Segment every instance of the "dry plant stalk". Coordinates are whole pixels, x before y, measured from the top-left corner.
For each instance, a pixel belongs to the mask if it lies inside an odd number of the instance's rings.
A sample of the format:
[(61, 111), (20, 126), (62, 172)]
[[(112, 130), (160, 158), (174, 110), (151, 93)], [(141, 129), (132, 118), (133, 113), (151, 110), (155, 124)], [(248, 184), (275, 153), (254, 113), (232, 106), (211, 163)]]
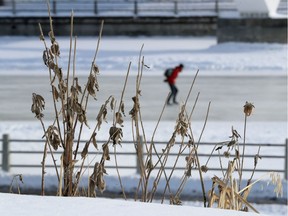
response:
[[(212, 155), (214, 151), (218, 151), (220, 164), (223, 169), (221, 156), (228, 158), (231, 156), (231, 151), (235, 151), (233, 159), (228, 161), (227, 169), (222, 171), (224, 176), (220, 178), (216, 176), (212, 178), (212, 188), (209, 192), (209, 207), (215, 206), (215, 204), (218, 208), (229, 209), (240, 211), (248, 211), (249, 209), (257, 213), (259, 212), (247, 201), (247, 199), (254, 184), (260, 180), (261, 178), (253, 182), (252, 181), (259, 159), (261, 159), (260, 152), (260, 145), (257, 152), (254, 157), (254, 167), (252, 171), (251, 176), (247, 181), (246, 187), (241, 188), (241, 184), (244, 166), (245, 148), (246, 133), (247, 117), (251, 115), (254, 107), (255, 106), (251, 103), (246, 102), (244, 106), (245, 119), (244, 126), (244, 140), (242, 154), (239, 146), (239, 138), (241, 138), (240, 134), (232, 127), (232, 135), (230, 136), (231, 140), (220, 143), (215, 146), (211, 154)], [(275, 192), (277, 195), (281, 194), (282, 188), (282, 183), (280, 177), (273, 174), (271, 175), (272, 183), (276, 185)], [(222, 153), (219, 151), (224, 147), (228, 148)], [(208, 163), (210, 159), (211, 155), (207, 161), (205, 166), (207, 167)], [(238, 179), (234, 176), (238, 175)]]
[[(144, 58), (141, 59), (141, 54), (143, 47), (142, 47), (140, 52), (138, 68), (138, 74), (136, 82), (136, 95), (132, 98), (134, 105), (129, 114), (132, 116), (132, 131), (135, 132), (134, 138), (136, 153), (140, 167), (140, 178), (138, 188), (136, 192), (135, 199), (137, 199), (140, 192), (141, 192), (141, 201), (148, 202), (152, 202), (156, 194), (160, 180), (164, 176), (166, 183), (162, 196), (162, 204), (164, 201), (166, 190), (168, 190), (170, 202), (172, 204), (181, 204), (180, 195), (184, 188), (188, 178), (191, 177), (192, 166), (198, 166), (202, 182), (202, 172), (200, 169), (200, 164), (197, 153), (197, 147), (194, 143), (194, 139), (191, 127), (191, 117), (199, 96), (199, 92), (192, 110), (190, 116), (187, 115), (186, 106), (198, 73), (196, 73), (186, 100), (184, 104), (180, 108), (174, 131), (170, 139), (165, 148), (159, 151), (155, 148), (154, 137), (167, 103), (164, 105), (155, 129), (149, 146), (148, 146), (145, 138), (143, 144), (140, 139), (140, 130), (145, 135), (144, 129), (142, 125), (141, 113), (139, 96), (141, 96), (140, 83), (143, 71), (144, 62)], [(170, 189), (170, 181), (177, 167), (180, 157), (185, 151), (189, 151), (189, 157), (186, 158), (187, 168), (184, 172), (184, 176), (175, 195)], [(170, 153), (172, 149), (178, 147), (175, 145), (176, 139), (179, 134), (181, 140), (179, 149), (176, 158), (170, 159)], [(148, 184), (151, 180), (150, 177), (152, 172), (156, 171), (156, 177), (153, 181), (151, 191), (148, 191)], [(204, 206), (206, 206), (206, 198), (204, 184), (203, 182), (203, 196)], [(168, 174), (167, 167), (169, 163), (174, 163), (172, 170)], [(202, 132), (202, 134), (206, 124), (209, 111), (209, 106), (208, 108), (207, 115)], [(152, 154), (157, 156), (156, 161)], [(144, 148), (139, 145), (144, 145)], [(142, 155), (148, 155), (145, 157)], [(200, 143), (201, 136), (199, 140)], [(156, 167), (160, 166), (160, 168)]]
[[(45, 105), (45, 101), (43, 97), (34, 93), (31, 110), (40, 121), (43, 127), (45, 137), (52, 156), (53, 158), (53, 153), (52, 148), (55, 151), (62, 147), (64, 152), (61, 158), (61, 163), (60, 176), (55, 165), (59, 183), (58, 194), (68, 196), (76, 195), (78, 190), (78, 185), (81, 177), (84, 171), (83, 166), (88, 154), (88, 150), (91, 143), (98, 150), (96, 138), (96, 131), (100, 129), (102, 124), (106, 119), (108, 104), (114, 112), (114, 118), (113, 125), (109, 131), (109, 138), (107, 142), (102, 145), (102, 156), (100, 161), (95, 163), (93, 173), (89, 176), (88, 196), (96, 196), (96, 188), (101, 192), (105, 190), (105, 185), (104, 176), (106, 173), (105, 166), (105, 162), (110, 159), (109, 148), (110, 140), (116, 153), (116, 145), (121, 143), (122, 138), (123, 116), (125, 117), (123, 97), (129, 72), (128, 70), (117, 113), (115, 110), (116, 102), (113, 96), (110, 96), (101, 107), (96, 119), (97, 123), (89, 139), (81, 152), (81, 168), (75, 175), (74, 170), (74, 165), (78, 162), (77, 157), (81, 135), (84, 126), (89, 127), (86, 116), (86, 111), (89, 97), (96, 99), (96, 94), (99, 90), (99, 85), (97, 79), (99, 72), (99, 68), (96, 63), (96, 59), (102, 32), (103, 22), (100, 30), (99, 37), (95, 54), (84, 90), (78, 83), (78, 79), (75, 75), (76, 43), (77, 37), (74, 38), (74, 47), (72, 45), (73, 35), (73, 11), (71, 14), (71, 27), (70, 44), (68, 64), (66, 76), (58, 62), (60, 55), (60, 46), (56, 39), (53, 28), (49, 2), (47, 2), (50, 22), (50, 31), (48, 35), (51, 43), (50, 47), (46, 41), (40, 23), (40, 40), (44, 43), (43, 61), (47, 68), (48, 68), (52, 92), (55, 115), (55, 120), (53, 124), (45, 127), (43, 122)], [(185, 176), (191, 176), (192, 165), (193, 161), (191, 154), (196, 154), (197, 159), (197, 151), (194, 145), (194, 140), (190, 124), (191, 115), (189, 119), (186, 113), (186, 105), (196, 78), (198, 71), (194, 79), (184, 105), (181, 107), (176, 124), (175, 129), (164, 151), (160, 153), (157, 151), (153, 142), (148, 146), (143, 125), (140, 106), (141, 83), (143, 68), (148, 66), (144, 64), (144, 57), (141, 56), (143, 45), (139, 54), (138, 73), (136, 83), (136, 95), (132, 98), (134, 105), (129, 113), (132, 119), (133, 128), (136, 153), (139, 161), (141, 173), (139, 184), (139, 188), (142, 192), (142, 201), (152, 201), (157, 190), (157, 186), (163, 173), (166, 180), (165, 192), (167, 187), (168, 189), (171, 202), (177, 204), (181, 203), (179, 198), (186, 181), (182, 182), (176, 196), (173, 196), (169, 184), (181, 154), (188, 148), (191, 155), (187, 159), (187, 171), (185, 171)], [(165, 170), (169, 159), (169, 153), (174, 146), (177, 134), (182, 138), (179, 152), (174, 164), (172, 172), (168, 175)], [(151, 173), (159, 163), (161, 165), (156, 178), (153, 189), (149, 194), (148, 190), (148, 185)], [(42, 164), (42, 184), (44, 189), (45, 160), (46, 156), (46, 147), (45, 146)], [(72, 59), (72, 51), (74, 48), (73, 65), (73, 74), (71, 79), (70, 75), (70, 67)], [(79, 135), (76, 141), (75, 134), (77, 124), (80, 124)], [(152, 153), (157, 155), (158, 159), (154, 165), (152, 159)], [(145, 148), (142, 148), (142, 136), (144, 137), (144, 142)], [(146, 159), (142, 158), (144, 153), (148, 153)], [(117, 170), (120, 183), (121, 181), (119, 171)], [(75, 142), (78, 144), (73, 152)], [(117, 166), (117, 159), (115, 153), (115, 160)], [(196, 166), (200, 167), (199, 160)], [(142, 153), (142, 149), (146, 151)], [(188, 137), (187, 141), (184, 140)], [(122, 186), (123, 194), (124, 190)]]
[[(69, 55), (66, 75), (59, 62), (60, 54), (60, 46), (56, 39), (53, 28), (52, 19), (50, 12), (49, 0), (47, 2), (50, 24), (50, 30), (48, 34), (51, 45), (49, 45), (45, 38), (41, 25), (39, 23), (40, 33), (40, 40), (44, 43), (43, 59), (44, 65), (48, 68), (55, 115), (55, 120), (53, 124), (45, 127), (43, 120), (44, 116), (43, 112), (45, 108), (45, 101), (43, 97), (35, 93), (32, 94), (32, 103), (31, 110), (42, 125), (46, 142), (49, 147), (52, 157), (53, 151), (57, 151), (59, 148), (63, 148), (63, 157), (61, 170), (61, 178), (63, 172), (63, 185), (55, 163), (55, 167), (59, 183), (59, 194), (66, 196), (72, 196), (76, 194), (79, 178), (83, 173), (74, 175), (74, 167), (77, 162), (78, 144), (76, 151), (73, 152), (75, 142), (79, 144), (83, 125), (89, 127), (86, 116), (87, 105), (89, 96), (96, 98), (96, 91), (99, 91), (99, 87), (97, 77), (99, 73), (99, 69), (96, 63), (96, 58), (103, 27), (103, 22), (102, 20), (98, 41), (94, 58), (91, 65), (91, 69), (89, 74), (87, 83), (83, 92), (81, 87), (78, 82), (78, 79), (75, 75), (76, 49), (76, 43), (77, 39), (73, 36), (73, 27), (74, 15), (72, 10), (71, 17), (71, 30)], [(96, 128), (100, 128), (102, 121), (106, 116), (106, 107), (100, 110), (97, 119), (98, 122), (93, 132), (89, 141), (86, 145), (82, 154), (82, 160), (85, 161), (85, 148), (88, 153), (88, 148), (91, 141), (96, 147)], [(46, 144), (42, 162), (42, 194), (44, 194), (44, 176), (45, 172)], [(78, 140), (75, 140), (76, 127), (77, 123), (81, 124), (80, 128)], [(73, 60), (73, 75), (70, 74), (70, 67)], [(74, 56), (72, 61), (72, 49), (74, 49)], [(99, 184), (99, 188), (103, 189), (103, 184)], [(72, 43), (74, 37), (74, 48)], [(53, 158), (54, 163), (57, 161)]]
[[(55, 169), (58, 177), (59, 184), (58, 195), (70, 196), (74, 196), (79, 194), (78, 186), (81, 178), (86, 170), (83, 167), (88, 154), (91, 142), (98, 152), (98, 146), (96, 138), (97, 133), (96, 131), (100, 129), (103, 122), (107, 122), (108, 109), (115, 110), (116, 99), (111, 95), (101, 107), (96, 118), (97, 123), (89, 139), (81, 152), (81, 160), (77, 158), (81, 136), (84, 127), (89, 127), (86, 115), (89, 97), (96, 99), (96, 94), (99, 90), (99, 84), (97, 78), (100, 70), (96, 63), (97, 56), (103, 29), (103, 20), (100, 28), (98, 41), (87, 82), (84, 88), (79, 85), (78, 80), (75, 73), (76, 51), (77, 38), (73, 36), (73, 27), (74, 15), (72, 10), (71, 17), (71, 24), (70, 45), (68, 63), (66, 74), (59, 64), (58, 60), (60, 57), (60, 46), (56, 39), (53, 28), (52, 19), (50, 12), (49, 0), (47, 2), (50, 24), (50, 30), (48, 34), (51, 44), (49, 46), (45, 38), (41, 25), (39, 23), (40, 35), (40, 40), (44, 43), (43, 61), (49, 72), (50, 83), (53, 100), (55, 116), (55, 120), (53, 124), (46, 127), (43, 121), (44, 116), (45, 102), (44, 98), (40, 95), (33, 93), (31, 111), (41, 123), (46, 141), (42, 163), (42, 194), (45, 195), (44, 187), (45, 163), (47, 148), (48, 146), (55, 165)], [(105, 162), (110, 159), (109, 148), (111, 142), (116, 152), (116, 145), (121, 145), (123, 135), (121, 127), (123, 127), (124, 105), (123, 97), (129, 73), (130, 65), (129, 66), (127, 76), (121, 98), (119, 106), (118, 112), (114, 112), (114, 122), (110, 129), (108, 141), (102, 145), (102, 156), (99, 162), (95, 163), (93, 172), (89, 178), (88, 191), (87, 196), (96, 196), (96, 189), (103, 193), (106, 185), (104, 179), (106, 173)], [(57, 151), (63, 148), (63, 154), (61, 158), (60, 176), (52, 151)], [(75, 172), (74, 165), (80, 161), (80, 170)], [(73, 72), (71, 76), (70, 72), (70, 65), (73, 60)], [(75, 134), (78, 128), (79, 130), (77, 139)], [(74, 49), (73, 56), (72, 61), (72, 50)], [(74, 48), (73, 45), (73, 37), (74, 37)], [(121, 182), (120, 173), (119, 180)]]
[[(78, 186), (81, 178), (87, 169), (83, 168), (89, 152), (91, 143), (98, 152), (97, 133), (101, 128), (102, 123), (107, 121), (108, 110), (113, 111), (113, 123), (107, 135), (108, 139), (102, 146), (102, 152), (100, 160), (95, 162), (92, 174), (89, 177), (88, 190), (84, 193), (91, 197), (96, 197), (96, 189), (102, 193), (106, 187), (106, 183), (104, 177), (107, 173), (105, 166), (110, 159), (110, 147), (113, 146), (117, 172), (124, 198), (126, 199), (125, 191), (121, 179), (118, 167), (116, 147), (121, 145), (123, 135), (122, 130), (125, 114), (123, 98), (129, 74), (131, 63), (129, 64), (126, 77), (119, 104), (117, 109), (117, 101), (112, 95), (103, 103), (96, 118), (96, 124), (89, 138), (81, 152), (81, 159), (77, 158), (81, 136), (85, 127), (90, 128), (87, 119), (86, 115), (89, 98), (96, 99), (97, 93), (100, 89), (97, 77), (100, 71), (96, 61), (103, 28), (103, 21), (102, 21), (95, 53), (91, 64), (87, 82), (84, 88), (80, 86), (76, 74), (76, 57), (77, 37), (73, 36), (73, 11), (71, 15), (71, 30), (69, 56), (66, 74), (59, 63), (60, 53), (60, 46), (55, 37), (50, 10), (49, 1), (47, 1), (50, 23), (49, 39), (51, 44), (48, 46), (40, 24), (40, 40), (44, 43), (43, 61), (49, 73), (55, 116), (53, 124), (46, 127), (43, 121), (45, 106), (45, 99), (40, 95), (33, 93), (31, 111), (41, 123), (46, 141), (42, 162), (42, 192), (44, 196), (44, 182), (46, 153), (48, 148), (54, 163), (59, 183), (58, 195), (75, 196), (80, 194)], [(137, 159), (140, 165), (140, 175), (138, 187), (136, 191), (135, 200), (141, 192), (141, 202), (152, 202), (158, 190), (159, 181), (164, 177), (165, 186), (162, 196), (162, 204), (168, 192), (170, 204), (181, 205), (181, 194), (194, 169), (198, 171), (202, 187), (204, 208), (206, 205), (206, 195), (202, 173), (209, 171), (208, 164), (210, 157), (205, 164), (201, 165), (198, 155), (198, 149), (208, 118), (211, 103), (209, 103), (205, 120), (198, 142), (195, 141), (191, 126), (191, 118), (199, 97), (199, 92), (189, 116), (187, 112), (187, 104), (199, 70), (197, 71), (185, 101), (180, 107), (180, 111), (176, 117), (175, 127), (168, 142), (164, 149), (158, 150), (154, 142), (154, 137), (167, 103), (165, 102), (150, 143), (147, 142), (141, 114), (140, 98), (141, 94), (141, 83), (144, 67), (150, 68), (144, 62), (142, 55), (143, 45), (140, 50), (136, 83), (135, 94), (133, 98), (133, 106), (129, 113), (131, 117), (133, 138)], [(244, 111), (245, 115), (244, 138), (243, 152), (240, 151), (238, 139), (242, 137), (232, 128), (231, 140), (214, 146), (211, 156), (216, 150), (220, 156), (220, 151), (224, 146), (228, 149), (223, 153), (224, 157), (229, 157), (233, 149), (236, 155), (228, 164), (227, 170), (222, 170), (223, 175), (222, 179), (216, 176), (212, 179), (212, 188), (209, 192), (209, 208), (216, 204), (218, 208), (241, 210), (251, 209), (256, 212), (258, 211), (246, 200), (252, 187), (257, 181), (252, 183), (252, 179), (260, 156), (260, 146), (255, 157), (254, 168), (245, 188), (240, 188), (242, 177), (244, 160), (247, 117), (251, 115), (254, 107), (252, 103), (245, 102)], [(178, 188), (175, 193), (171, 190), (170, 181), (176, 170), (181, 156), (186, 151), (188, 155), (185, 159), (185, 169)], [(60, 175), (52, 152), (62, 149)], [(272, 176), (272, 182), (277, 184), (276, 192), (281, 194), (281, 182), (278, 177)], [(155, 172), (156, 176), (152, 183), (152, 188), (149, 192), (148, 186), (151, 181), (151, 172)], [(172, 158), (170, 154), (175, 148), (179, 148), (176, 158)], [(81, 168), (75, 171), (74, 165), (79, 162)], [(167, 166), (172, 163), (172, 170), (168, 172)], [(71, 61), (73, 65), (73, 72), (71, 76), (70, 72)], [(234, 176), (234, 172), (239, 175), (238, 183)], [(221, 157), (219, 157), (220, 167), (223, 168)], [(79, 129), (78, 138), (74, 137), (78, 128)], [(178, 138), (181, 140), (179, 145), (175, 145)], [(74, 37), (74, 47), (72, 42)]]

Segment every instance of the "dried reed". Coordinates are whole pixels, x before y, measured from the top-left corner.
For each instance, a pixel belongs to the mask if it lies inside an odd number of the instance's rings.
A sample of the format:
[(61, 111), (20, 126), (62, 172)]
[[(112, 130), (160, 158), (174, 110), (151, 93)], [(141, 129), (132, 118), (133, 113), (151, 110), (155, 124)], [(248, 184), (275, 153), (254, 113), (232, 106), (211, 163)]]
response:
[[(71, 196), (80, 195), (79, 182), (85, 172), (89, 172), (89, 168), (84, 168), (84, 163), (88, 160), (89, 148), (91, 143), (98, 152), (97, 133), (101, 128), (102, 123), (107, 121), (108, 110), (113, 111), (113, 122), (108, 133), (108, 139), (102, 146), (101, 160), (88, 162), (89, 166), (93, 162), (93, 172), (89, 176), (87, 189), (84, 193), (90, 197), (96, 197), (96, 189), (102, 193), (106, 187), (105, 176), (107, 172), (105, 166), (110, 159), (110, 147), (114, 148), (115, 165), (124, 199), (126, 199), (125, 192), (118, 167), (117, 152), (117, 146), (121, 146), (125, 113), (123, 100), (129, 74), (131, 62), (129, 64), (118, 108), (116, 99), (111, 94), (102, 105), (96, 118), (97, 122), (89, 138), (81, 152), (81, 158), (78, 160), (79, 145), (83, 129), (89, 128), (86, 115), (89, 98), (96, 99), (96, 94), (100, 89), (97, 78), (100, 70), (96, 61), (103, 29), (103, 21), (102, 21), (94, 57), (91, 64), (87, 82), (83, 89), (79, 84), (76, 75), (76, 57), (77, 37), (73, 36), (73, 28), (74, 14), (72, 10), (70, 28), (71, 27), (69, 57), (65, 79), (65, 75), (58, 61), (60, 57), (60, 46), (57, 41), (54, 33), (49, 1), (47, 3), (50, 25), (50, 30), (48, 34), (51, 45), (49, 46), (45, 38), (41, 25), (39, 23), (40, 35), (40, 40), (44, 43), (43, 60), (44, 64), (48, 69), (55, 115), (54, 123), (46, 128), (43, 120), (44, 116), (45, 102), (44, 97), (33, 92), (31, 111), (41, 123), (46, 141), (43, 152), (42, 167), (42, 195), (45, 194), (44, 186), (45, 182), (45, 161), (48, 148), (53, 160), (58, 179), (58, 195)], [(147, 141), (141, 113), (140, 99), (141, 95), (141, 83), (144, 67), (149, 68), (145, 63), (142, 54), (143, 44), (139, 52), (138, 71), (135, 86), (135, 94), (132, 99), (133, 107), (129, 112), (132, 122), (132, 130), (135, 152), (140, 168), (140, 174), (138, 187), (135, 193), (135, 201), (139, 198), (144, 202), (152, 202), (158, 190), (159, 181), (164, 177), (165, 187), (161, 197), (163, 203), (167, 192), (171, 204), (180, 205), (182, 192), (192, 174), (193, 170), (197, 170), (200, 178), (203, 196), (203, 203), (205, 208), (207, 200), (203, 177), (203, 173), (209, 171), (208, 163), (210, 156), (206, 163), (201, 164), (198, 155), (198, 150), (208, 119), (211, 101), (208, 106), (204, 124), (197, 142), (194, 137), (191, 125), (191, 121), (200, 93), (198, 93), (192, 109), (188, 116), (187, 106), (199, 69), (195, 75), (186, 99), (181, 106), (177, 116), (174, 130), (164, 149), (158, 150), (155, 145), (154, 138), (166, 107), (168, 95), (159, 117), (150, 142)], [(258, 211), (246, 200), (252, 187), (257, 181), (251, 182), (260, 157), (260, 146), (254, 160), (254, 168), (245, 188), (241, 188), (245, 151), (247, 117), (251, 115), (254, 107), (252, 103), (247, 102), (244, 106), (245, 119), (244, 124), (244, 142), (242, 152), (240, 151), (238, 139), (242, 136), (232, 127), (231, 140), (216, 144), (212, 150), (211, 155), (216, 151), (219, 155), (219, 161), (223, 176), (221, 178), (216, 176), (212, 180), (212, 189), (208, 192), (209, 200), (208, 207), (216, 206), (220, 208), (239, 210), (246, 210), (251, 209), (256, 212)], [(175, 192), (171, 190), (170, 181), (176, 170), (181, 156), (185, 152), (189, 153), (185, 160), (186, 166), (178, 188)], [(230, 157), (231, 151), (235, 150), (235, 157), (228, 162), (227, 170), (223, 166), (221, 149), (228, 147), (223, 153), (224, 157)], [(53, 152), (58, 150), (63, 149), (60, 172), (57, 167)], [(277, 185), (276, 190), (277, 194), (281, 193), (282, 188), (279, 176), (271, 175), (273, 183)], [(174, 151), (177, 138), (181, 140), (176, 158), (171, 158), (170, 153)], [(167, 164), (173, 164), (172, 170), (168, 173)], [(77, 171), (74, 168), (76, 163), (80, 163), (80, 167)], [(155, 180), (150, 179), (153, 171), (156, 175)], [(70, 73), (71, 61), (73, 66), (72, 79)], [(234, 176), (236, 172), (239, 176), (238, 183)], [(79, 136), (75, 138), (77, 128)], [(152, 180), (152, 189), (148, 187)]]

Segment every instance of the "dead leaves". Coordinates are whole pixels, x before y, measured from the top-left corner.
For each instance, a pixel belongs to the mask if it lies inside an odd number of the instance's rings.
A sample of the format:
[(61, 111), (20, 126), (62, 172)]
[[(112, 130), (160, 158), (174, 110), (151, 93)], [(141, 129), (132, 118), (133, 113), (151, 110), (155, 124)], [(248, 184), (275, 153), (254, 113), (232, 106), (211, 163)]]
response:
[(60, 49), (59, 45), (55, 40), (53, 44), (52, 44), (50, 49), (51, 51), (54, 56), (58, 56), (59, 58), (60, 54)]
[(103, 121), (107, 122), (106, 119), (107, 113), (107, 109), (105, 104), (104, 103), (101, 107), (96, 119), (97, 121), (97, 127), (99, 131), (101, 127), (101, 126), (103, 122)]
[(116, 123), (120, 125), (122, 128), (123, 126), (123, 122), (124, 122), (122, 114), (120, 112), (116, 112), (115, 116), (116, 118)]
[(45, 101), (43, 97), (42, 96), (35, 93), (33, 93), (32, 96), (32, 104), (31, 109), (32, 113), (34, 113), (36, 118), (39, 119), (43, 118), (44, 116), (45, 115), (41, 112), (45, 109)]
[(187, 116), (185, 112), (185, 105), (182, 105), (181, 107), (181, 111), (179, 112), (178, 117), (175, 128), (175, 132), (180, 135), (182, 136), (180, 137), (187, 137), (189, 133), (188, 134), (189, 125), (189, 121)]
[(104, 178), (104, 174), (106, 174), (106, 169), (105, 171), (104, 164), (102, 163), (96, 162), (94, 166), (94, 170), (92, 174), (89, 178), (89, 191), (88, 196), (91, 197), (96, 197), (96, 188), (102, 193), (105, 189), (106, 188), (106, 184)]
[(59, 133), (59, 132), (58, 128), (52, 125), (51, 126), (50, 125), (45, 133), (45, 137), (46, 136), (48, 140), (50, 145), (52, 146), (54, 150), (57, 150), (58, 148), (61, 144)]
[(87, 87), (88, 94), (89, 93), (95, 100), (96, 98), (96, 91), (99, 91), (99, 86), (97, 78), (97, 76), (99, 72), (99, 68), (94, 64), (93, 63), (92, 70), (92, 74), (91, 72), (88, 78)]
[(129, 115), (131, 115), (131, 118), (135, 121), (136, 121), (136, 117), (138, 112), (139, 112), (140, 107), (139, 98), (135, 96), (133, 98), (132, 96), (132, 100), (134, 103), (133, 108), (130, 110)]
[(111, 126), (109, 132), (110, 138), (113, 142), (113, 145), (120, 144), (121, 144), (122, 139), (123, 135), (122, 129), (120, 128), (118, 128), (114, 126), (112, 128)]

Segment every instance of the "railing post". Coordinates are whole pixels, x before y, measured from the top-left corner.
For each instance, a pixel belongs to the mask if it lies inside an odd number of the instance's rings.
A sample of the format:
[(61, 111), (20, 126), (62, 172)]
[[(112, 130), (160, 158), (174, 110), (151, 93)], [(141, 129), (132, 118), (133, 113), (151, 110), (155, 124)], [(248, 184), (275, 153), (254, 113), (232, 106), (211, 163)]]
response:
[(287, 171), (288, 167), (288, 138), (286, 138), (285, 147), (285, 161), (284, 170), (285, 168), (284, 172), (284, 176), (287, 181), (288, 179), (288, 169)]
[(178, 13), (178, 1), (175, 1), (174, 4), (174, 14), (177, 15)]
[(16, 5), (15, 0), (12, 0), (12, 12), (15, 16), (16, 12)]
[(137, 154), (136, 163), (137, 163), (136, 167), (137, 165), (136, 170), (137, 168), (136, 172), (137, 174), (141, 174), (141, 168), (143, 161), (143, 139), (141, 135), (139, 138), (139, 142), (137, 142)]
[(56, 0), (53, 0), (53, 13), (56, 14), (57, 12)]
[(2, 170), (8, 172), (10, 171), (10, 158), (9, 153), (10, 155), (9, 150), (10, 152), (9, 147), (9, 135), (7, 134), (3, 134), (3, 138), (2, 151)]
[(135, 0), (134, 3), (134, 15), (137, 16), (138, 14), (138, 4), (137, 0)]
[(217, 16), (218, 16), (219, 10), (219, 4), (218, 0), (216, 0), (215, 3), (215, 11)]
[(95, 0), (94, 3), (94, 13), (97, 14), (98, 14), (98, 0)]

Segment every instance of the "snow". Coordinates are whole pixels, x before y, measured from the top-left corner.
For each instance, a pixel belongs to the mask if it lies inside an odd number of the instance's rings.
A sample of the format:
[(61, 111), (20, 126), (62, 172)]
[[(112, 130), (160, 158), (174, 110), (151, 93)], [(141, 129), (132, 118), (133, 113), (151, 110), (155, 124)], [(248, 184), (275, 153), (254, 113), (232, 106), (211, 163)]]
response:
[[(211, 209), (206, 209), (197, 207), (185, 206), (180, 206), (162, 205), (154, 203), (145, 203), (129, 201), (122, 201), (110, 199), (96, 198), (98, 199), (84, 198), (69, 198), (51, 197), (29, 196), (25, 195), (1, 194), (0, 192), (0, 200), (1, 204), (0, 213), (2, 215), (7, 215), (11, 216), (22, 215), (36, 216), (37, 215), (46, 216), (50, 215), (59, 216), (67, 215), (72, 216), (77, 216), (85, 214), (85, 216), (89, 216), (100, 215), (100, 216), (117, 214), (119, 216), (133, 215), (144, 216), (150, 215), (165, 216), (189, 215), (193, 213), (198, 216), (206, 216), (210, 215), (219, 216), (229, 216), (233, 215), (238, 216), (253, 216), (258, 215), (253, 213), (237, 212), (229, 210)], [(17, 206), (25, 206), (25, 208), (17, 208)]]
[[(185, 66), (185, 71), (189, 71), (190, 76), (194, 75), (196, 70), (200, 69), (202, 76), (209, 75), (235, 76), (254, 75), (258, 76), (269, 75), (280, 75), (285, 76), (287, 69), (287, 44), (235, 43), (233, 42), (218, 44), (215, 37), (173, 37), (169, 36), (165, 37), (111, 37), (103, 35), (100, 46), (99, 54), (97, 58), (97, 62), (100, 67), (101, 75), (126, 75), (127, 68), (130, 61), (132, 62), (131, 75), (137, 75), (138, 58), (141, 46), (144, 44), (143, 53), (146, 62), (151, 69), (145, 71), (146, 76), (155, 75), (162, 75), (165, 68), (173, 66), (181, 61)], [(1, 37), (0, 46), (0, 58), (1, 69), (0, 74), (36, 75), (47, 74), (47, 71), (43, 68), (42, 55), (43, 47), (37, 37)], [(92, 37), (78, 37), (77, 44), (77, 59), (76, 66), (78, 75), (85, 75), (89, 69), (96, 47), (96, 39)], [(62, 52), (61, 61), (61, 65), (67, 65), (69, 46), (69, 38), (65, 37), (57, 37)]]
[[(143, 54), (146, 62), (150, 69), (145, 72), (144, 76), (163, 76), (163, 72), (166, 67), (171, 67), (180, 62), (185, 65), (185, 71), (192, 71), (184, 76), (192, 77), (199, 68), (202, 76), (221, 76), (225, 77), (254, 76), (260, 77), (267, 76), (274, 76), (287, 78), (287, 44), (243, 43), (229, 43), (217, 44), (216, 37), (109, 37), (104, 36), (101, 41), (97, 63), (101, 69), (101, 76), (126, 75), (128, 63), (132, 62), (131, 76), (136, 75), (140, 47), (144, 44)], [(20, 215), (81, 215), (84, 211), (86, 215), (109, 215), (117, 213), (119, 215), (127, 215), (127, 211), (133, 215), (159, 215), (187, 215), (192, 213), (196, 215), (252, 215), (256, 214), (220, 210), (199, 208), (202, 204), (196, 202), (188, 203), (181, 207), (156, 204), (151, 204), (129, 201), (123, 201), (99, 198), (94, 199), (82, 198), (75, 198), (47, 197), (9, 194), (0, 193), (0, 214), (12, 216)], [(37, 37), (0, 37), (0, 78), (5, 75), (14, 76), (46, 76), (47, 72), (43, 65), (42, 58), (43, 46)], [(252, 143), (283, 143), (287, 135), (287, 122), (284, 118), (282, 121), (255, 121), (249, 122), (249, 132), (248, 141)], [(10, 121), (0, 122), (0, 134), (8, 133), (13, 135), (12, 139), (40, 139), (43, 134), (40, 123), (33, 121), (31, 115), (31, 121)], [(89, 70), (96, 46), (96, 39), (92, 37), (79, 37), (77, 43), (77, 74), (85, 76)], [(208, 122), (202, 141), (220, 141), (227, 140), (232, 125), (237, 128), (243, 128), (243, 122), (221, 122), (212, 120)], [(13, 177), (17, 173), (23, 172), (24, 182), (23, 188), (40, 187), (40, 175), (26, 170), (16, 170), (10, 173), (0, 172), (0, 185), (10, 185)], [(276, 203), (263, 205), (255, 204), (262, 214), (273, 215), (287, 215), (287, 205), (280, 205)], [(273, 198), (273, 185), (267, 185), (267, 180), (256, 185), (252, 194), (255, 200), (267, 197)], [(61, 65), (67, 66), (69, 45), (69, 37), (57, 37), (61, 50)], [(126, 191), (133, 191), (136, 186), (138, 176), (134, 173), (127, 173), (122, 177)], [(159, 128), (157, 140), (166, 140), (166, 134), (172, 131), (174, 122), (164, 120)], [(116, 176), (113, 173), (106, 177), (108, 190), (119, 190), (119, 184)], [(200, 194), (199, 179), (192, 178), (189, 183), (193, 188), (187, 189), (186, 193)], [(145, 121), (147, 137), (151, 137), (156, 124), (155, 121)], [(195, 137), (199, 137), (204, 122), (193, 122)], [(48, 173), (46, 180), (46, 187), (55, 186), (55, 175)], [(42, 150), (43, 146), (21, 145), (20, 150), (31, 149)], [(287, 199), (287, 181), (283, 181), (284, 191), (284, 199)], [(106, 133), (98, 132), (99, 139), (107, 139)], [(207, 188), (211, 187), (210, 176), (206, 175)], [(124, 137), (131, 137), (131, 132), (124, 129)], [(179, 177), (172, 180), (176, 187)], [(269, 159), (263, 162), (264, 167), (269, 164)], [(103, 125), (103, 131), (107, 131), (108, 125)], [(283, 153), (279, 149), (274, 153)], [(284, 166), (278, 163), (274, 166)], [(88, 137), (88, 133), (83, 136)]]

